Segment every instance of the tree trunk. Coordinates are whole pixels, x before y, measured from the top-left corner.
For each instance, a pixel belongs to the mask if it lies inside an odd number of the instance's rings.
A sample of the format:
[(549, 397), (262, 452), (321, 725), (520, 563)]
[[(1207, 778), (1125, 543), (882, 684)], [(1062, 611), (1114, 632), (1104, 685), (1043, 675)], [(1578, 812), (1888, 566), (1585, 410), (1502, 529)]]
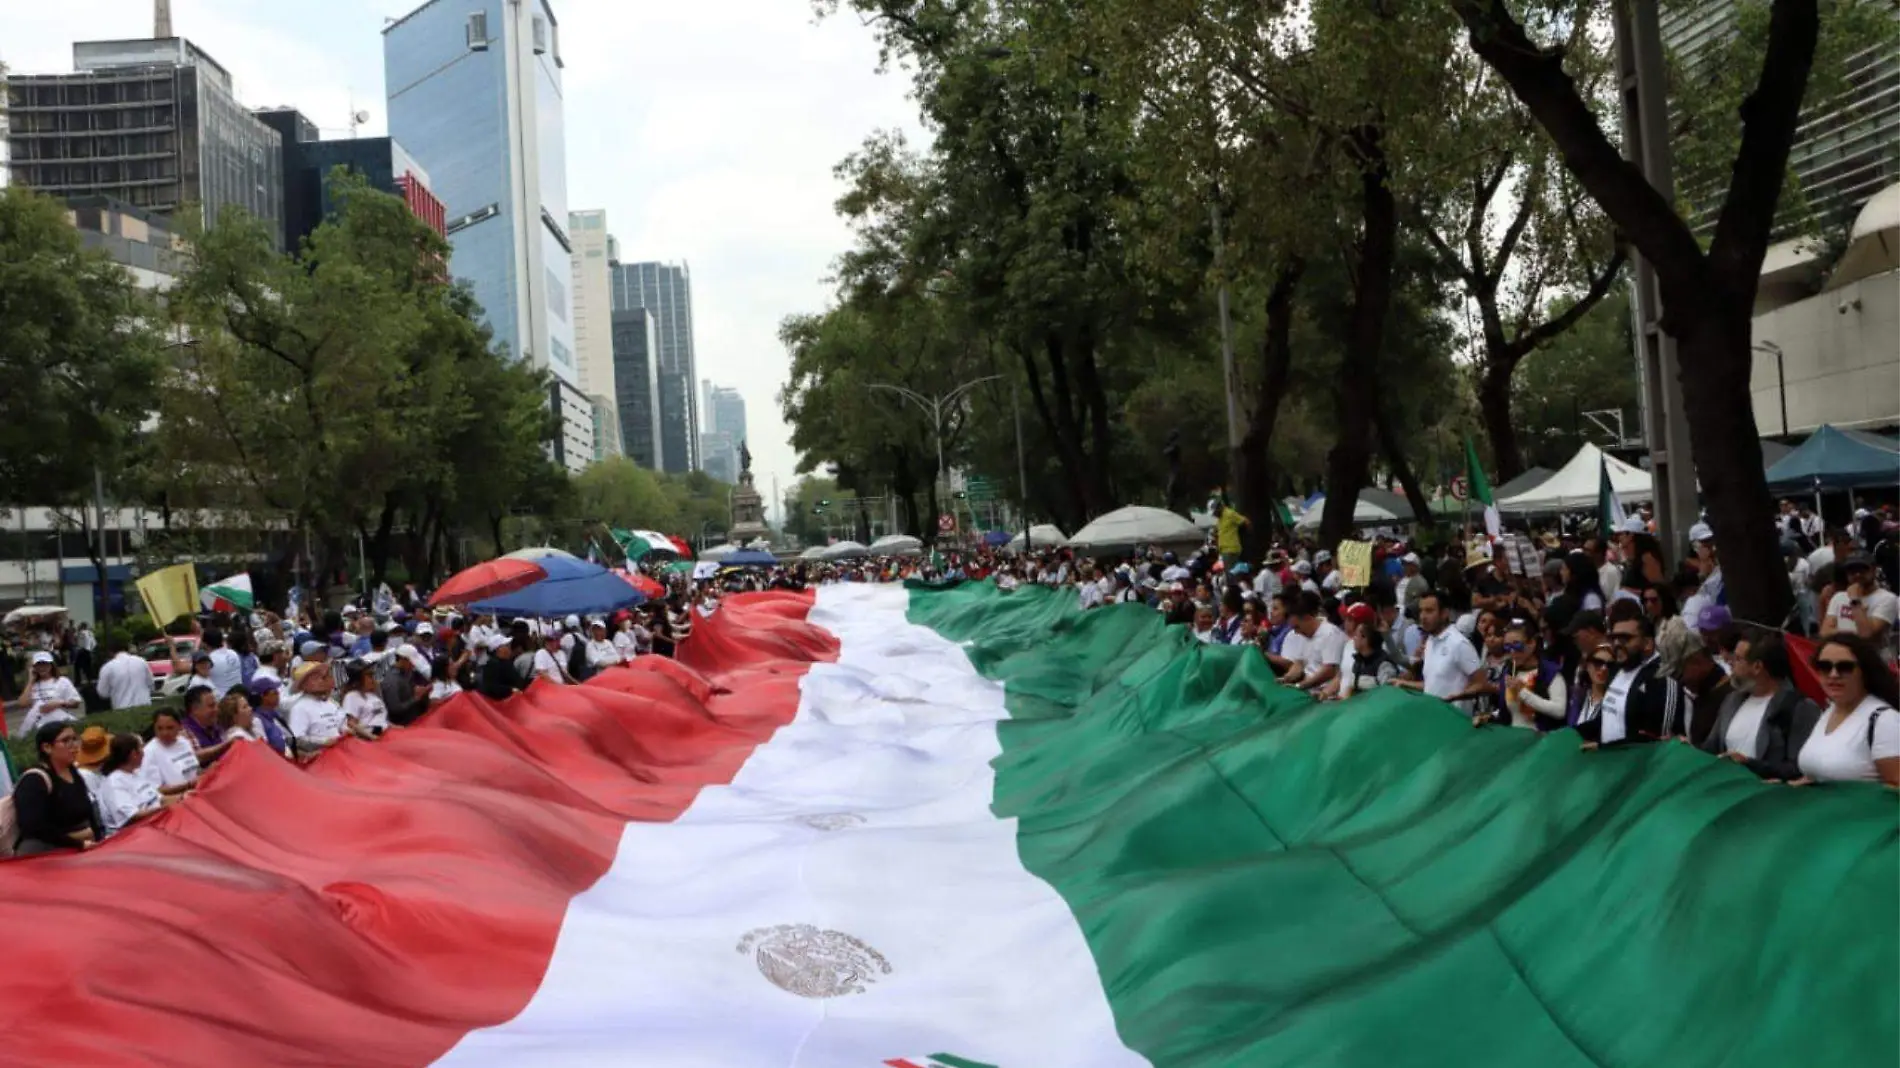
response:
[(1049, 389), (1045, 391), (1039, 364), (1032, 350), (1024, 347), (1022, 354), (1033, 409), (1041, 423), (1061, 468), (1067, 505), (1057, 512), (1067, 529), (1074, 529), (1093, 516), (1088, 488), (1088, 460), (1079, 443), (1080, 432), (1070, 407), (1070, 393), (1062, 340), (1053, 333), (1045, 338), (1044, 348), (1049, 364)]
[(1244, 556), (1255, 564), (1262, 558), (1278, 513), (1269, 452), (1280, 403), (1285, 394), (1291, 366), (1290, 324), (1294, 313), (1293, 299), (1305, 263), (1296, 257), (1283, 265), (1276, 275), (1265, 304), (1266, 328), (1261, 347), (1261, 377), (1241, 442), (1230, 462), (1235, 474), (1236, 504), (1250, 520)]
[(1358, 129), (1351, 135), (1360, 159), (1363, 222), (1351, 313), (1351, 327), (1342, 363), (1338, 438), (1327, 459), (1326, 496), (1319, 534), (1321, 545), (1331, 549), (1351, 531), (1357, 495), (1366, 482), (1376, 403), (1376, 372), (1392, 295), (1392, 280), (1396, 250), (1397, 212), (1394, 196), (1387, 182), (1389, 169), (1383, 150), (1383, 130), (1375, 125)]
[(375, 534), (369, 539), (368, 554), (369, 580), (372, 586), (386, 581), (388, 560), (391, 552), (391, 539), (398, 507), (395, 493), (389, 493), (384, 501)]
[(1750, 301), (1737, 304), (1717, 299), (1704, 301), (1694, 322), (1685, 322), (1678, 343), (1685, 412), (1689, 426), (1695, 471), (1717, 544), (1730, 609), (1736, 619), (1779, 627), (1794, 605), (1775, 522), (1775, 502), (1767, 486), (1750, 391), (1751, 341)]
[(490, 513), (489, 520), (495, 555), (500, 556), (507, 552), (503, 536), (503, 521), (504, 515), (500, 513)]
[(1404, 454), (1394, 429), (1383, 407), (1377, 407), (1374, 416), (1381, 451), (1392, 466), (1400, 482), (1417, 521), (1421, 525), (1431, 525), (1435, 519), (1429, 501), (1409, 461)]
[(1494, 351), (1486, 355), (1478, 390), (1480, 416), (1493, 451), (1497, 472), (1497, 480), (1501, 484), (1515, 478), (1525, 470), (1523, 455), (1512, 420), (1511, 395), (1512, 378), (1520, 357)]

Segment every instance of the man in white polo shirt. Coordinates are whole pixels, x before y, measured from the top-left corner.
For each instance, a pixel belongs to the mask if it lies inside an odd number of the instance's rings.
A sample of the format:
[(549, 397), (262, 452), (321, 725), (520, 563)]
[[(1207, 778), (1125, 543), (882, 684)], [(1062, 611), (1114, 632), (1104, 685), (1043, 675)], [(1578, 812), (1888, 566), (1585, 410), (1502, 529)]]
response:
[[(1293, 634), (1302, 638), (1298, 664), (1292, 668), (1285, 680), (1303, 690), (1311, 691), (1327, 683), (1338, 675), (1346, 644), (1345, 632), (1323, 615), (1319, 596), (1302, 590), (1293, 619)], [(1288, 645), (1293, 641), (1290, 634)]]
[(1408, 676), (1393, 680), (1392, 685), (1426, 693), (1449, 702), (1458, 702), (1489, 696), (1494, 690), (1481, 656), (1466, 636), (1453, 623), (1452, 614), (1446, 609), (1438, 592), (1428, 591), (1418, 598), (1419, 624), (1427, 636), (1421, 648), (1419, 663)]

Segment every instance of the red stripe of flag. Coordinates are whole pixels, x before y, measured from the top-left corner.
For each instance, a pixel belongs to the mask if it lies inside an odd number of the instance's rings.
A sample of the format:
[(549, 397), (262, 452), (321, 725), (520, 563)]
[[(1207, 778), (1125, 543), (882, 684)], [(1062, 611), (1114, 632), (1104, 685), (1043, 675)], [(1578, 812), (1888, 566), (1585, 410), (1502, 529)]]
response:
[(684, 645), (681, 664), (647, 661), (572, 688), (543, 683), (500, 705), (468, 693), (377, 743), (347, 742), (304, 769), (252, 748), (236, 749), (208, 774), (196, 796), (91, 851), (0, 864), (0, 896), (10, 937), (0, 996), (11, 1012), (4, 1058), (17, 1064), (422, 1066), (438, 1058), (471, 1030), (505, 1022), (524, 1009), (546, 972), (569, 901), (608, 870), (627, 821), (672, 821), (708, 786), (727, 784), (754, 749), (795, 716), (801, 675), (815, 662), (836, 659), (836, 640), (806, 620), (810, 595), (775, 593), (733, 598)]

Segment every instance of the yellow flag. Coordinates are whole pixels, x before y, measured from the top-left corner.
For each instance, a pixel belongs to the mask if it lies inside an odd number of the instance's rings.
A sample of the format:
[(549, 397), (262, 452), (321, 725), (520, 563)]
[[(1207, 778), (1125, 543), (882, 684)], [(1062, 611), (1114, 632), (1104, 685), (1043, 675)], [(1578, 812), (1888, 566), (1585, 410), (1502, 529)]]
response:
[(1370, 542), (1352, 541), (1341, 541), (1338, 546), (1337, 555), (1340, 568), (1342, 585), (1352, 588), (1362, 588), (1370, 584), (1372, 565), (1372, 546)]
[(181, 615), (195, 614), (199, 607), (199, 591), (194, 568), (189, 564), (179, 564), (156, 571), (137, 580), (136, 586), (154, 622), (162, 628)]

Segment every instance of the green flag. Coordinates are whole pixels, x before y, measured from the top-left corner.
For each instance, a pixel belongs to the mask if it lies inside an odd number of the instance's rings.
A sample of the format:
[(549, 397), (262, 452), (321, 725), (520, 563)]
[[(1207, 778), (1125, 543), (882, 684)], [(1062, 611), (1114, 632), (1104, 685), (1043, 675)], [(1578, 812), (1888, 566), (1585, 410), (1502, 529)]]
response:
[(1472, 440), (1467, 435), (1465, 445), (1470, 499), (1483, 506), (1485, 528), (1488, 535), (1495, 538), (1501, 535), (1501, 518), (1494, 499), (1491, 487)]
[(637, 561), (652, 551), (654, 547), (645, 539), (628, 530), (612, 529), (609, 533), (622, 550), (629, 562)]

